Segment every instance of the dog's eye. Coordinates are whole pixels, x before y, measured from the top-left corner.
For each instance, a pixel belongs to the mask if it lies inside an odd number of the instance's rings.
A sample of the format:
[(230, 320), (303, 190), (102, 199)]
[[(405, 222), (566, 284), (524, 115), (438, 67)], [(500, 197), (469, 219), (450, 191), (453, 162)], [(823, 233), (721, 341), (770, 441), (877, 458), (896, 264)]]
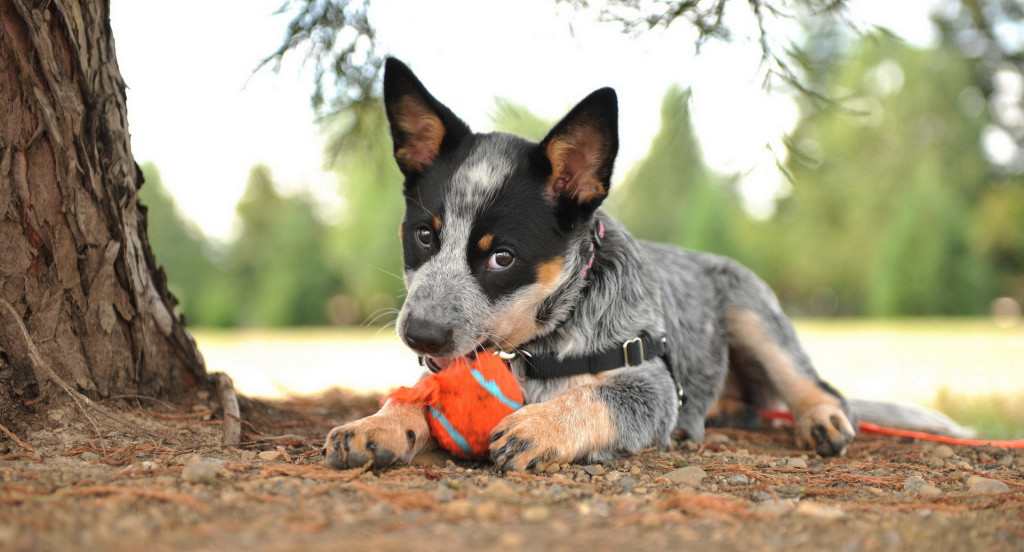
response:
[(504, 270), (510, 267), (514, 261), (514, 256), (512, 252), (507, 249), (497, 249), (490, 257), (488, 261), (488, 269), (495, 270)]
[(427, 226), (421, 226), (415, 230), (415, 238), (417, 243), (424, 248), (430, 248), (433, 243), (433, 233)]

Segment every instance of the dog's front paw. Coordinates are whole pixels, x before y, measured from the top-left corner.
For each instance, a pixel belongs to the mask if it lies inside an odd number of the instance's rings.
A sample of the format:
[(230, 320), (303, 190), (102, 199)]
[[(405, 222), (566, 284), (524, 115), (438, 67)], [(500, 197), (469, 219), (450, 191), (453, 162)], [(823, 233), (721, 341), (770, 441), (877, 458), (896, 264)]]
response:
[(813, 450), (823, 456), (832, 456), (844, 454), (854, 438), (855, 432), (850, 422), (840, 407), (832, 405), (818, 405), (805, 412), (796, 423), (796, 438), (798, 446)]
[(422, 416), (386, 415), (382, 412), (335, 428), (329, 434), (326, 439), (324, 465), (334, 469), (349, 469), (369, 466), (376, 469), (409, 463), (415, 454), (424, 448), (424, 442), (429, 440), (429, 430)]
[(575, 456), (575, 451), (570, 450), (569, 443), (561, 434), (561, 428), (553, 418), (551, 410), (545, 402), (526, 406), (504, 418), (491, 433), (490, 456), (496, 467), (503, 471), (541, 471), (554, 462), (561, 463), (571, 461)]

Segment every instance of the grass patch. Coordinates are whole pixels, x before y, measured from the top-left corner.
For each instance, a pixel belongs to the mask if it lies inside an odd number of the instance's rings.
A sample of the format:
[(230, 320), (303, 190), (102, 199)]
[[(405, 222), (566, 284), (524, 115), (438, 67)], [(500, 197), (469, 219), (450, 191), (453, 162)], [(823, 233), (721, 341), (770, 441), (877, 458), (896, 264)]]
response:
[(942, 387), (938, 392), (934, 404), (934, 408), (948, 415), (962, 425), (972, 427), (979, 432), (980, 438), (1001, 439), (1024, 439), (1024, 394), (996, 394), (980, 396), (971, 396), (958, 394)]

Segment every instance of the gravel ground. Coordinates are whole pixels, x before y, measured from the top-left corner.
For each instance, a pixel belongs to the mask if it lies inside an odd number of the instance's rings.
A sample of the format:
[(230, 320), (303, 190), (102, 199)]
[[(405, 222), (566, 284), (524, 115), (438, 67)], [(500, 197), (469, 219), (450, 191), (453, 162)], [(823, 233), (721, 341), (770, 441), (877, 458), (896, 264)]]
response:
[(417, 465), (378, 472), (330, 471), (320, 466), (317, 446), (331, 426), (373, 410), (374, 400), (343, 392), (312, 399), (295, 400), (246, 416), (260, 422), (247, 428), (247, 443), (237, 447), (217, 446), (221, 428), (208, 397), (200, 396), (184, 409), (147, 402), (116, 406), (123, 416), (168, 438), (157, 440), (86, 418), (71, 406), (51, 409), (49, 416), (20, 431), (20, 443), (0, 435), (0, 550), (272, 550), (276, 551), (360, 548), (370, 550), (658, 550), (697, 545), (729, 550), (1024, 550), (1024, 451), (942, 445), (884, 437), (860, 437), (845, 458), (824, 459), (796, 450), (787, 430), (770, 428), (758, 433), (725, 430), (711, 433), (703, 443), (683, 442), (667, 451), (651, 451), (603, 464), (550, 466), (544, 474), (497, 474), (487, 463), (459, 461), (438, 453), (417, 458)]

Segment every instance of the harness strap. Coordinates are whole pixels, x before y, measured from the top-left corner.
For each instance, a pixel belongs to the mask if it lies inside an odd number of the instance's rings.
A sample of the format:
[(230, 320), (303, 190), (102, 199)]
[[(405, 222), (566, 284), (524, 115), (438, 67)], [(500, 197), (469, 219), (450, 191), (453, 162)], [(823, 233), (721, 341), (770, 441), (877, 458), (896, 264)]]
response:
[(627, 367), (637, 366), (646, 361), (659, 357), (663, 360), (675, 385), (680, 407), (685, 403), (685, 393), (672, 371), (668, 356), (667, 338), (663, 336), (656, 338), (644, 329), (637, 337), (628, 340), (619, 345), (591, 355), (579, 357), (572, 357), (561, 359), (554, 355), (535, 355), (525, 350), (520, 349), (508, 357), (518, 356), (523, 360), (526, 377), (533, 379), (551, 379), (586, 374), (596, 374), (606, 371)]
[(525, 364), (525, 375), (533, 379), (550, 379), (585, 374), (595, 374), (605, 371), (638, 365), (645, 361), (664, 355), (667, 351), (667, 339), (654, 337), (644, 330), (640, 335), (601, 352), (586, 356), (560, 359), (553, 355), (534, 355), (524, 351), (521, 357)]

